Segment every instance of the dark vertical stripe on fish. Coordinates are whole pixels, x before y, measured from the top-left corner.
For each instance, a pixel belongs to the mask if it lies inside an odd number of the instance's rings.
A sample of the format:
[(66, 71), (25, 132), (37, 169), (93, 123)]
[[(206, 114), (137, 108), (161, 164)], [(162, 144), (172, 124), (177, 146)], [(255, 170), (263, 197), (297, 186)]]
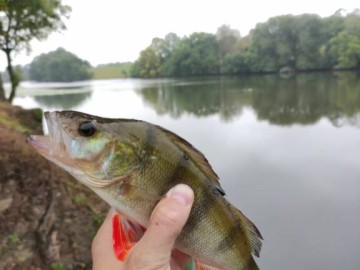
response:
[[(164, 194), (171, 188), (180, 183), (186, 183), (185, 174), (186, 176), (186, 170), (188, 165), (181, 155), (179, 155), (178, 159), (175, 166), (171, 166), (171, 164), (166, 168), (173, 168), (172, 172), (169, 175), (166, 182), (166, 186), (165, 184), (160, 191), (160, 194)], [(166, 161), (169, 162), (170, 164), (170, 161)]]
[(193, 190), (195, 194), (195, 202), (192, 209), (191, 214), (184, 228), (184, 231), (190, 231), (194, 229), (199, 222), (204, 219), (216, 201), (213, 197), (214, 195), (211, 189), (201, 189), (202, 193), (197, 192), (196, 187), (197, 177), (191, 173), (190, 167), (194, 165), (189, 157), (184, 153), (180, 153), (178, 157), (178, 161), (172, 173), (167, 182), (166, 187), (162, 190), (163, 194), (170, 188), (177, 184), (182, 183), (189, 185)]
[(156, 130), (153, 125), (148, 125), (147, 127), (146, 136), (144, 144), (142, 158), (142, 162), (141, 166), (142, 170), (146, 169), (147, 166), (146, 166), (149, 161), (152, 157), (155, 149), (156, 140), (156, 136), (155, 132)]
[(216, 201), (213, 197), (212, 191), (208, 189), (204, 189), (202, 194), (194, 190), (195, 194), (195, 202), (190, 216), (184, 228), (184, 231), (190, 231), (194, 229), (195, 227), (201, 223), (200, 221), (204, 220), (209, 212), (214, 206), (216, 202)]
[[(227, 249), (232, 248), (233, 245), (238, 241), (239, 241), (239, 237), (237, 237), (241, 229), (240, 226), (242, 226), (238, 223), (235, 223), (224, 239), (219, 243), (217, 248), (215, 249), (219, 252), (222, 252), (226, 250)], [(243, 238), (245, 246), (247, 244), (245, 238), (244, 240)]]

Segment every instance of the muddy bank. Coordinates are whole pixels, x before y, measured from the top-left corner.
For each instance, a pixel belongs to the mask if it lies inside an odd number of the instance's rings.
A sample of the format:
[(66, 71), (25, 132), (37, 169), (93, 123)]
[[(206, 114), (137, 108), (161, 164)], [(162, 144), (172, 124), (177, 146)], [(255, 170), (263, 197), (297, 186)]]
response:
[(90, 248), (92, 239), (109, 207), (89, 190), (77, 183), (72, 177), (37, 154), (26, 142), (26, 134), (42, 134), (41, 112), (37, 110), (26, 110), (6, 104), (0, 103), (0, 269), (51, 269), (55, 270), (72, 269), (91, 269), (91, 263)]

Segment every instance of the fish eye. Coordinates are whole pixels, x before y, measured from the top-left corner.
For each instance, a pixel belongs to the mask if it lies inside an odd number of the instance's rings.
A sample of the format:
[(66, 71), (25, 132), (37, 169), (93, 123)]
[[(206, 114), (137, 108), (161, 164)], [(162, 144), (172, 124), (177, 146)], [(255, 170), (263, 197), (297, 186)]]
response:
[(78, 132), (81, 136), (88, 137), (90, 137), (94, 135), (96, 131), (96, 127), (94, 122), (92, 121), (87, 121), (83, 122), (79, 125)]

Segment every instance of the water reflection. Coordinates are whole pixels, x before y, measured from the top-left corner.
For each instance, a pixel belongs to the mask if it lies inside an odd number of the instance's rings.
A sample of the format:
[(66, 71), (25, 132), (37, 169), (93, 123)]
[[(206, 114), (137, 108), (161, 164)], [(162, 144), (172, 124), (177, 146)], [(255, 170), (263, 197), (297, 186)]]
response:
[(258, 76), (239, 78), (223, 78), (213, 81), (205, 81), (201, 83), (195, 81), (185, 84), (178, 82), (162, 84), (149, 88), (145, 88), (138, 91), (145, 103), (151, 105), (159, 115), (169, 114), (176, 119), (185, 113), (193, 114), (199, 117), (217, 114), (225, 121), (229, 121), (239, 116), (245, 106), (251, 107), (255, 112), (259, 120), (266, 120), (273, 124), (281, 125), (302, 124), (313, 124), (323, 117), (327, 118), (336, 126), (346, 124), (359, 126), (360, 98), (359, 75), (354, 73), (343, 73), (339, 74), (301, 74), (284, 80), (278, 76)]
[[(40, 102), (44, 110), (68, 108), (107, 117), (119, 117), (141, 119), (164, 126), (185, 138), (205, 154), (219, 176), (229, 199), (255, 222), (265, 237), (264, 245), (259, 263), (261, 269), (290, 269), (294, 270), (327, 269), (353, 270), (360, 267), (360, 234), (359, 129), (347, 126), (338, 128), (343, 125), (360, 126), (360, 96), (359, 77), (355, 74), (310, 74), (281, 80), (278, 76), (259, 76), (247, 78), (224, 78), (169, 80), (137, 80), (101, 81), (94, 83), (90, 94), (74, 94), (72, 90), (63, 90), (64, 97), (59, 95), (59, 90), (41, 91), (37, 89), (22, 91), (29, 95), (15, 98), (15, 104), (38, 107)], [(33, 95), (54, 94), (57, 96), (37, 97)]]
[(38, 96), (34, 96), (35, 101), (40, 105), (47, 107), (55, 107), (61, 109), (71, 109), (86, 102), (87, 100), (91, 98), (92, 92), (85, 92), (81, 93), (74, 93), (66, 95), (50, 95)]
[(249, 91), (237, 90), (237, 82), (234, 80), (212, 80), (210, 81), (203, 81), (199, 83), (195, 81), (184, 84), (180, 82), (162, 84), (149, 88), (138, 90), (138, 93), (142, 96), (145, 103), (151, 105), (159, 115), (169, 114), (176, 119), (185, 113), (190, 113), (200, 117), (215, 114), (219, 114), (222, 119), (227, 121), (232, 119), (232, 117), (240, 115), (243, 107), (249, 104)]

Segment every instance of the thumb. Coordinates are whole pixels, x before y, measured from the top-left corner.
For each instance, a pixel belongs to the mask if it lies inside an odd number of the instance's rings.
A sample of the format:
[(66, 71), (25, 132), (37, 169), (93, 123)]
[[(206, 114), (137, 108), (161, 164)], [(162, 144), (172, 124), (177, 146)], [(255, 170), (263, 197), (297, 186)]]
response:
[(165, 198), (160, 201), (155, 208), (150, 218), (150, 224), (146, 232), (139, 242), (134, 247), (130, 254), (126, 263), (129, 269), (143, 269), (151, 267), (151, 269), (165, 269), (169, 264), (172, 250), (176, 239), (186, 222), (189, 216), (194, 198), (193, 190), (185, 184), (179, 184), (173, 188), (167, 193)]

